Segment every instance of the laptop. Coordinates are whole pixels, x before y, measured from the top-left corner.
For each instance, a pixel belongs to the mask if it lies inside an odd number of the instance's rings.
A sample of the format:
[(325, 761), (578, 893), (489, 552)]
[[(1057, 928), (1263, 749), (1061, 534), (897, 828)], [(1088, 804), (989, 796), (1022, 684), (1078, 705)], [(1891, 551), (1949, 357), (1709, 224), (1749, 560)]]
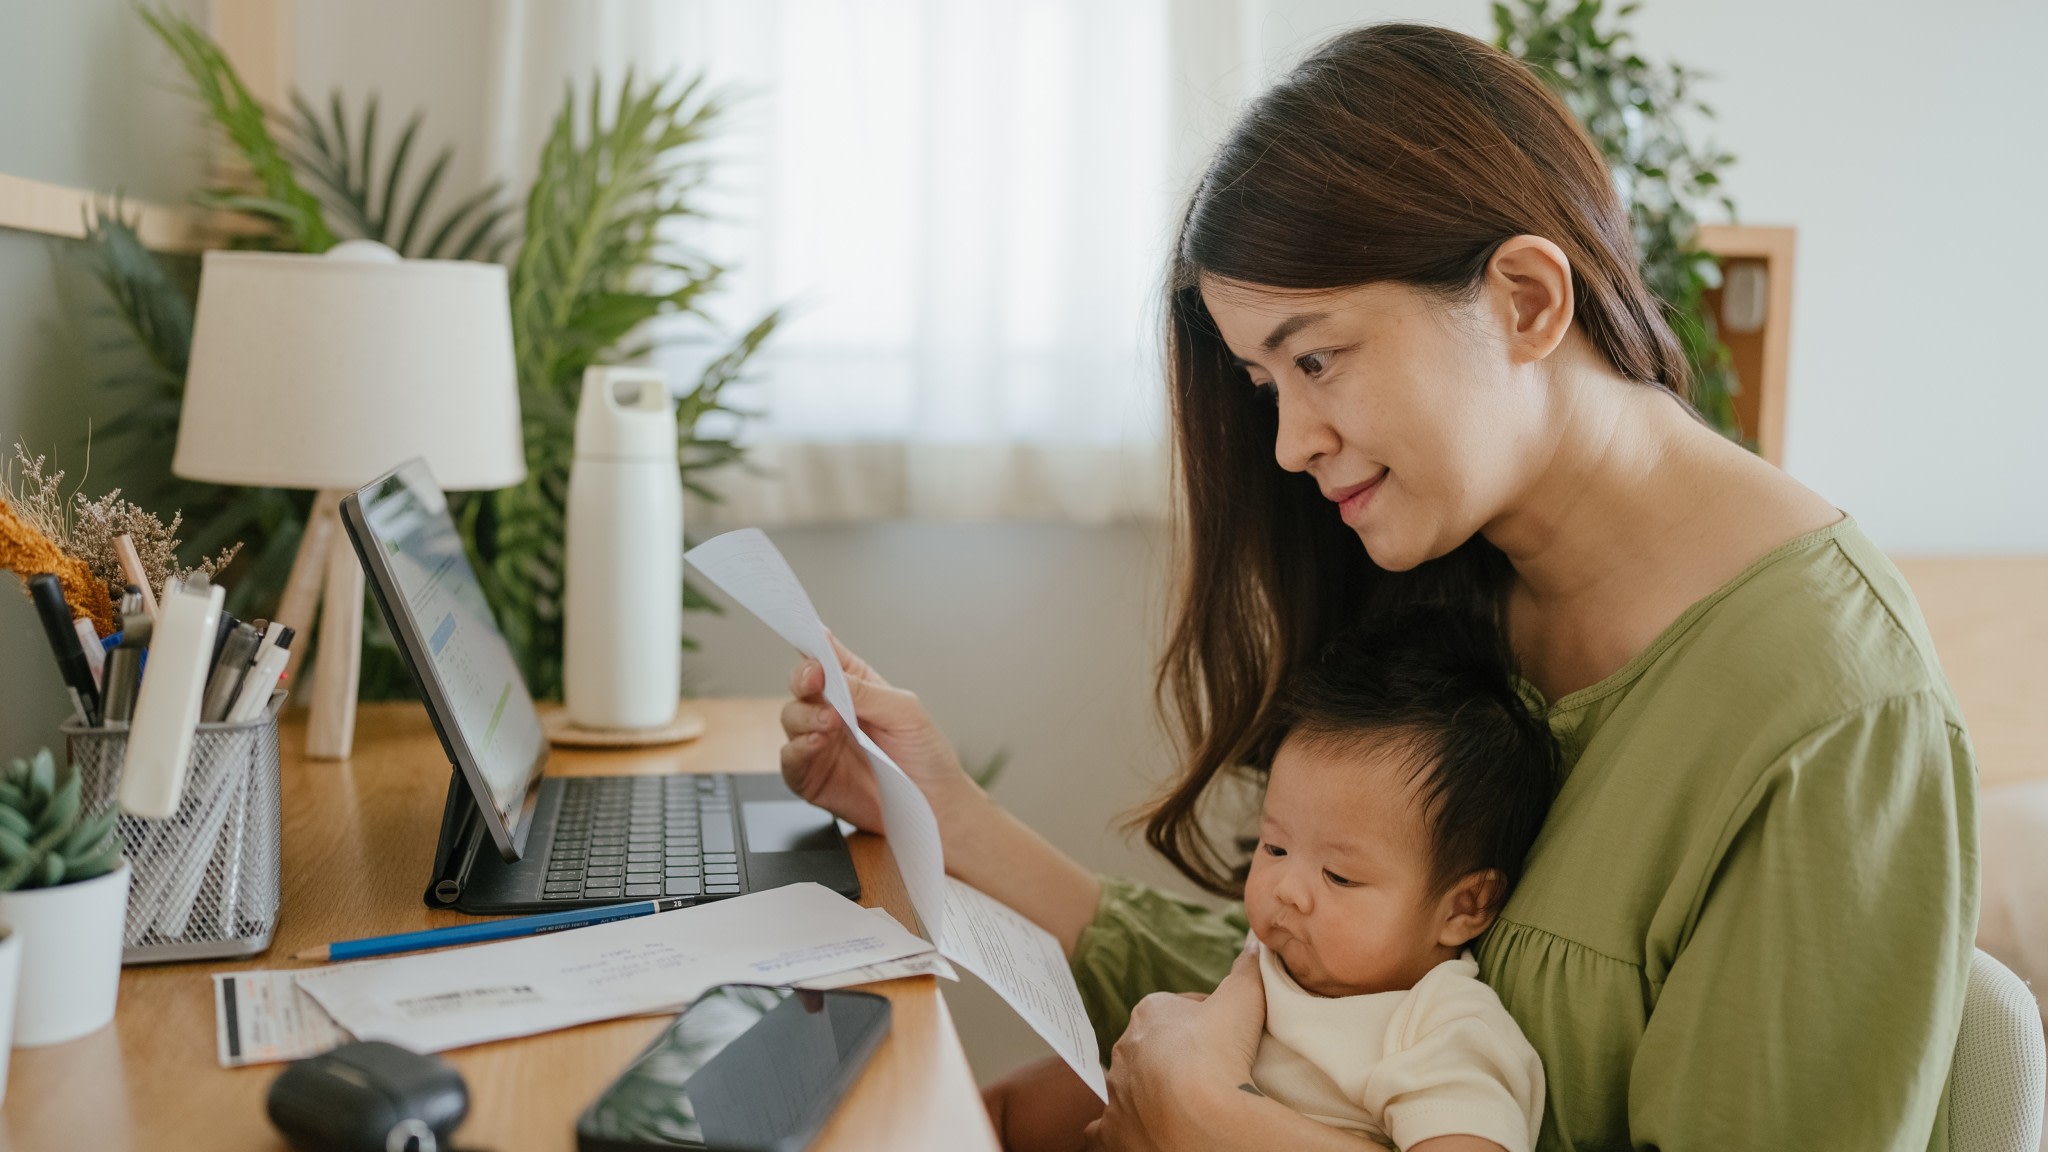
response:
[(560, 777), (548, 773), (549, 747), (527, 687), (476, 579), (442, 493), (423, 460), (412, 460), (343, 499), (340, 513), (380, 609), (416, 681), (452, 769), (426, 904), (480, 914), (529, 913), (665, 898), (708, 901), (801, 881), (814, 881), (852, 898), (860, 894), (854, 866), (834, 818), (789, 791), (777, 772), (666, 776)]

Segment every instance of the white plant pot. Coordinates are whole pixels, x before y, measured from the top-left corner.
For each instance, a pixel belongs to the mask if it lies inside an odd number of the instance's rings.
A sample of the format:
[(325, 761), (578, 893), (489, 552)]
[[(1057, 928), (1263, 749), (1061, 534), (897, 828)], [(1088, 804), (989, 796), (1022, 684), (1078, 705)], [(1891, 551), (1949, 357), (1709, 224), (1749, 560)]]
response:
[(124, 858), (113, 871), (86, 881), (0, 894), (0, 924), (20, 940), (20, 973), (12, 1032), (14, 1047), (28, 1047), (60, 1043), (89, 1034), (113, 1020), (118, 992), (130, 868)]
[[(22, 952), (21, 935), (10, 930), (0, 929), (0, 1039), (11, 1035)], [(10, 1044), (0, 1042), (0, 1102), (4, 1104)]]

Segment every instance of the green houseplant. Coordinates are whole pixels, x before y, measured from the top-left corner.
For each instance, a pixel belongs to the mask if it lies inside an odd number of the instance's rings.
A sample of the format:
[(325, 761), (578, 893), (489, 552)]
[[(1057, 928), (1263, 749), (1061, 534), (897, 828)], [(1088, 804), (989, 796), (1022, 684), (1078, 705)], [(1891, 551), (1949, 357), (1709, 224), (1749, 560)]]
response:
[(1714, 112), (1693, 93), (1701, 74), (1676, 63), (1651, 63), (1638, 53), (1624, 21), (1641, 7), (1630, 1), (1609, 12), (1603, 0), (1578, 0), (1555, 6), (1548, 0), (1513, 0), (1493, 4), (1497, 46), (1529, 62), (1576, 116), (1605, 159), (1630, 216), (1648, 285), (1661, 298), (1693, 371), (1693, 403), (1709, 422), (1731, 438), (1741, 438), (1731, 399), (1735, 383), (1729, 355), (1704, 294), (1721, 282), (1718, 260), (1697, 247), (1697, 212), (1716, 204), (1732, 218), (1735, 204), (1722, 188), (1720, 174), (1735, 157), (1697, 139), (1697, 126)]
[(97, 813), (86, 811), (82, 777), (73, 765), (59, 770), (47, 748), (29, 760), (15, 759), (0, 778), (0, 921), (21, 937), (21, 964), (14, 1043), (19, 1046), (57, 1043), (93, 1032), (112, 1019), (118, 989), (129, 875), (117, 826), (118, 810), (110, 804)]
[[(519, 488), (455, 496), (455, 512), (473, 562), (536, 696), (560, 695), (562, 532), (574, 413), (585, 366), (634, 360), (652, 349), (646, 321), (673, 313), (698, 319), (688, 338), (718, 342), (721, 350), (679, 400), (679, 461), (691, 491), (715, 500), (705, 474), (743, 456), (732, 436), (747, 414), (727, 405), (726, 391), (777, 325), (772, 312), (735, 336), (715, 331), (700, 309), (724, 269), (663, 239), (664, 224), (694, 214), (695, 194), (709, 173), (701, 151), (724, 109), (699, 83), (625, 78), (613, 88), (595, 77), (583, 93), (572, 87), (544, 145), (535, 182), (517, 208), (501, 188), (487, 186), (440, 212), (435, 205), (453, 150), (443, 147), (420, 168), (421, 116), (411, 116), (386, 147), (374, 97), (353, 117), (337, 93), (322, 110), (298, 96), (289, 112), (263, 108), (248, 92), (219, 48), (198, 27), (169, 11), (142, 9), (141, 16), (182, 65), (203, 105), (245, 163), (244, 180), (198, 194), (198, 203), (239, 216), (249, 227), (237, 244), (316, 253), (346, 238), (378, 239), (408, 257), (509, 261), (513, 326), (529, 477)], [(142, 247), (117, 207), (100, 212), (88, 230), (93, 271), (105, 288), (119, 338), (141, 352), (110, 377), (127, 407), (99, 436), (124, 454), (124, 472), (168, 477), (192, 324), (193, 277)], [(195, 549), (238, 538), (248, 541), (247, 556), (228, 581), (241, 614), (259, 614), (275, 603), (303, 528), (309, 494), (262, 489), (226, 489), (174, 481), (153, 499), (185, 508)], [(376, 612), (368, 611), (361, 694), (368, 698), (409, 693), (410, 684)], [(727, 415), (716, 435), (698, 421), (713, 412)], [(714, 606), (686, 585), (686, 607)]]

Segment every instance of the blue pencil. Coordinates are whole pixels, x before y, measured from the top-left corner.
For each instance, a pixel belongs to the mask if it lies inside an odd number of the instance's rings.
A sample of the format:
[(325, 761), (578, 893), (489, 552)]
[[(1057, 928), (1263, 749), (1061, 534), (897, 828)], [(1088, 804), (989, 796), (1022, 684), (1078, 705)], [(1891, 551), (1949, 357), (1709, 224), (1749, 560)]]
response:
[(669, 911), (694, 905), (695, 901), (686, 899), (658, 899), (626, 904), (579, 909), (333, 943), (294, 953), (293, 960), (335, 961), (363, 958), (546, 933)]

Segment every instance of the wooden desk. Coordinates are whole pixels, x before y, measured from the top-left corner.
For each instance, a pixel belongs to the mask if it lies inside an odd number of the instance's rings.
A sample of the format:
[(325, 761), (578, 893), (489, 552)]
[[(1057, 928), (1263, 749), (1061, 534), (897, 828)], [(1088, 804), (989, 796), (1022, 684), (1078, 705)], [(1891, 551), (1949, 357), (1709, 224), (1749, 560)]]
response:
[[(237, 968), (288, 968), (292, 951), (334, 940), (465, 922), (470, 918), (422, 905), (449, 770), (423, 709), (413, 704), (378, 704), (362, 708), (353, 758), (341, 763), (304, 761), (303, 720), (289, 721), (283, 734), (283, 905), (273, 944), (265, 955), (240, 964), (210, 961), (126, 969), (115, 1023), (77, 1042), (14, 1052), (0, 1147), (19, 1152), (225, 1152), (285, 1149), (264, 1115), (264, 1097), (279, 1065), (223, 1070), (217, 1066), (210, 973)], [(921, 977), (868, 986), (894, 1003), (891, 1034), (817, 1142), (819, 1150), (995, 1149), (995, 1140), (935, 978)], [(472, 1093), (470, 1117), (456, 1136), (460, 1147), (495, 1152), (573, 1149), (573, 1118), (664, 1025), (666, 1017), (604, 1022), (450, 1053)], [(773, 770), (780, 741), (776, 700), (703, 701), (707, 735), (686, 745), (628, 752), (558, 752), (554, 771), (582, 774)], [(852, 844), (866, 903), (885, 908), (913, 924), (899, 875), (882, 839), (860, 834)]]

